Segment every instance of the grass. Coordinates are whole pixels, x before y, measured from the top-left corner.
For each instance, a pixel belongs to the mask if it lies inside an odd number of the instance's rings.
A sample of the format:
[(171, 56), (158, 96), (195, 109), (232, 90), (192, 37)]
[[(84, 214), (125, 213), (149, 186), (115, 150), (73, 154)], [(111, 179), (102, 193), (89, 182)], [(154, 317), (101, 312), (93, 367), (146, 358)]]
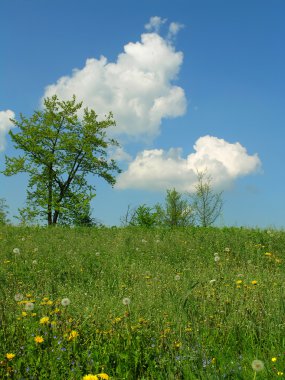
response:
[[(107, 374), (112, 380), (191, 379), (272, 379), (285, 377), (285, 274), (284, 266), (285, 232), (238, 228), (141, 229), (135, 228), (85, 229), (0, 227), (0, 379), (55, 379), (78, 380), (89, 374)], [(263, 361), (264, 369), (252, 368), (252, 362), (257, 359)]]

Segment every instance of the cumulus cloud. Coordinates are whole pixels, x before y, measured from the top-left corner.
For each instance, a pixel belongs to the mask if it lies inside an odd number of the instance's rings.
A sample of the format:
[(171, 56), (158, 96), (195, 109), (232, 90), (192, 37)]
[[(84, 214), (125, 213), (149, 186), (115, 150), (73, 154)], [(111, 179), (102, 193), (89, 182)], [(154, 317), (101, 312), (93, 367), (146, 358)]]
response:
[(184, 25), (180, 23), (175, 22), (171, 22), (169, 26), (169, 30), (168, 32), (167, 39), (171, 41), (172, 40), (173, 40), (178, 33), (183, 27), (184, 29)]
[(183, 53), (175, 50), (174, 45), (166, 38), (161, 37), (157, 32), (160, 25), (167, 21), (154, 16), (146, 26), (148, 30), (154, 30), (154, 32), (145, 33), (141, 35), (141, 40), (135, 43), (130, 42), (124, 46), (124, 51), (120, 54), (115, 62), (108, 62), (105, 57), (87, 59), (85, 65), (82, 69), (74, 69), (71, 75), (59, 78), (57, 82), (46, 87), (44, 97), (56, 94), (62, 99), (70, 99), (74, 93), (79, 100), (83, 100), (85, 106), (95, 109), (100, 117), (106, 115), (109, 111), (113, 112), (117, 125), (112, 132), (117, 135), (123, 135), (135, 139), (150, 140), (159, 135), (162, 119), (181, 116), (186, 112), (186, 97), (183, 89), (174, 84), (183, 61)]
[(145, 150), (137, 155), (137, 156), (129, 165), (127, 170), (118, 176), (117, 188), (121, 189), (132, 188), (152, 190), (163, 190), (175, 187), (179, 191), (193, 191), (197, 180), (197, 171), (205, 171), (212, 176), (213, 182), (213, 187), (221, 189), (229, 188), (238, 177), (248, 175), (257, 171), (261, 166), (261, 162), (257, 154), (249, 155), (246, 149), (239, 142), (231, 143), (219, 138), (207, 135), (199, 138), (194, 145), (194, 152), (189, 154), (186, 158), (182, 158), (182, 149), (170, 149), (168, 152), (161, 149)]
[(6, 143), (6, 135), (9, 131), (10, 129), (14, 127), (14, 125), (11, 121), (10, 119), (13, 118), (11, 119), (15, 118), (15, 116), (14, 112), (10, 110), (5, 110), (7, 111), (0, 111), (0, 151), (2, 151), (5, 149)]
[(146, 30), (151, 31), (155, 31), (153, 32), (158, 33), (160, 29), (161, 26), (167, 22), (167, 18), (163, 19), (161, 17), (157, 16), (153, 16), (153, 18), (152, 16), (147, 24), (145, 24), (145, 26)]

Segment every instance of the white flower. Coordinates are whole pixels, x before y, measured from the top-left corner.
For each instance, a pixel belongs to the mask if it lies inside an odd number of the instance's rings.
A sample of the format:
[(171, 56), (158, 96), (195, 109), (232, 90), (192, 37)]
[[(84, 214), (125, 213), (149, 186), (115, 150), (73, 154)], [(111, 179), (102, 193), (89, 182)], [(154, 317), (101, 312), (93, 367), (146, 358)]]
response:
[(98, 252), (95, 252), (95, 256), (100, 256), (100, 252), (96, 251)]
[(123, 297), (122, 303), (126, 306), (128, 306), (129, 305), (131, 301), (130, 298), (126, 297), (124, 299)]
[(13, 251), (14, 254), (20, 254), (20, 249), (18, 248), (14, 248)]
[(216, 281), (217, 280), (213, 279), (208, 282), (212, 285), (216, 282)]
[(15, 301), (21, 301), (23, 299), (23, 295), (20, 293), (16, 294), (14, 297)]
[(70, 305), (70, 301), (69, 298), (63, 298), (61, 301), (61, 305), (65, 307), (69, 305)]
[(25, 310), (28, 311), (32, 311), (34, 308), (34, 303), (30, 302), (27, 302), (25, 305)]
[(230, 248), (227, 247), (223, 250), (227, 253), (231, 252), (230, 251)]
[(253, 360), (252, 365), (253, 370), (256, 372), (262, 371), (264, 368), (264, 364), (261, 360), (255, 359), (257, 360)]
[(220, 261), (220, 257), (219, 256), (215, 256), (214, 258), (215, 262), (219, 262)]
[(179, 281), (181, 278), (179, 274), (178, 274), (176, 275), (175, 275), (174, 279), (177, 281)]

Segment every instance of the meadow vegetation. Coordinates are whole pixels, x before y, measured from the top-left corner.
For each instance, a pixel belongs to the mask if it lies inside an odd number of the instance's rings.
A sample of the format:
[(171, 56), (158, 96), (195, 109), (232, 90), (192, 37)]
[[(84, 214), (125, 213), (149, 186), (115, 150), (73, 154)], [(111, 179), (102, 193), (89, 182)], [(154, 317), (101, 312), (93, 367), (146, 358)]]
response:
[(187, 380), (202, 379), (269, 379), (282, 378), (285, 371), (285, 306), (284, 259), (285, 235), (284, 231), (237, 228), (204, 228), (200, 227), (174, 228), (55, 228), (2, 226), (0, 230), (0, 379), (96, 380), (101, 379), (126, 380), (183, 379)]

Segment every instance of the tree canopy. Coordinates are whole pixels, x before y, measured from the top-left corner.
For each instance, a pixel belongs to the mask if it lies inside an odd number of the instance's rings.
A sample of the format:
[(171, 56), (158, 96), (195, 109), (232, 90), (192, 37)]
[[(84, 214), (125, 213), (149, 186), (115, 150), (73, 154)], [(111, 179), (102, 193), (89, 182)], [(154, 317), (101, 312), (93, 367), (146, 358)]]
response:
[(38, 110), (29, 118), (20, 114), (20, 120), (12, 120), (19, 133), (9, 132), (16, 149), (21, 149), (25, 153), (17, 157), (6, 157), (6, 167), (3, 173), (8, 176), (23, 172), (28, 173), (29, 177), (26, 212), (47, 220), (48, 225), (55, 225), (61, 219), (71, 223), (76, 216), (77, 211), (88, 208), (91, 200), (96, 194), (96, 187), (87, 183), (86, 175), (91, 174), (101, 177), (111, 185), (115, 184), (115, 174), (121, 172), (115, 161), (108, 158), (107, 151), (110, 146), (118, 146), (117, 140), (107, 138), (106, 129), (116, 124), (111, 112), (102, 120), (98, 120), (98, 116), (93, 109), (85, 108), (82, 113), (82, 102), (77, 103), (75, 95), (71, 100), (62, 101), (55, 95), (50, 98), (44, 99), (44, 110)]

